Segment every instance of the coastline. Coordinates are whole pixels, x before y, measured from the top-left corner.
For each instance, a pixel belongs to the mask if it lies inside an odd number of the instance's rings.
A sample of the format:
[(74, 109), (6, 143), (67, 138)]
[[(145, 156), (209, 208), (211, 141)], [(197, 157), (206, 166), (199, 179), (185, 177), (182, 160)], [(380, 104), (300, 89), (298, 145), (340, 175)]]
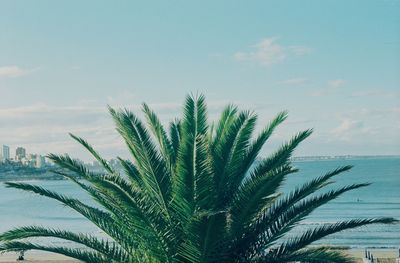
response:
[[(58, 263), (56, 262), (65, 263), (77, 263), (81, 261), (64, 256), (48, 252), (34, 251), (29, 251), (25, 253), (25, 258), (24, 262), (47, 263)], [(377, 248), (373, 249), (368, 249), (374, 256), (374, 258), (379, 258), (381, 263), (395, 263), (398, 255), (398, 249), (394, 248)], [(356, 259), (356, 262), (362, 262), (362, 258), (364, 257), (365, 250), (363, 249), (355, 248), (346, 250), (342, 249), (338, 249), (341, 251)], [(17, 253), (9, 252), (4, 254), (0, 254), (0, 263), (9, 263), (16, 262)]]
[[(375, 217), (379, 215), (390, 215), (400, 219), (399, 208), (397, 185), (399, 159), (389, 159), (377, 160), (373, 162), (369, 160), (357, 160), (350, 162), (356, 165), (351, 177), (347, 176), (343, 180), (349, 177), (349, 182), (360, 181), (371, 181), (386, 186), (382, 188), (378, 187), (374, 192), (380, 195), (371, 195), (371, 191), (359, 192), (352, 196), (347, 197), (321, 209), (321, 213), (299, 224), (299, 232), (306, 228), (332, 222), (341, 218), (346, 219), (351, 212), (355, 216), (368, 217)], [(11, 229), (17, 225), (42, 224), (60, 228), (64, 228), (79, 232), (99, 233), (98, 229), (94, 228), (90, 223), (55, 203), (46, 199), (29, 198), (15, 194), (13, 189), (6, 188), (0, 183), (1, 200), (0, 205), (4, 209), (1, 228), (5, 231)], [(388, 227), (374, 226), (349, 232), (349, 235), (339, 235), (332, 238), (328, 237), (315, 245), (331, 246), (335, 249), (347, 254), (361, 262), (366, 248), (377, 258), (381, 259), (385, 258), (390, 260), (381, 260), (381, 263), (388, 262), (395, 262), (400, 244), (398, 233), (400, 224)], [(288, 182), (289, 187), (299, 184), (308, 178), (303, 175), (316, 174), (325, 166), (327, 170), (343, 162), (335, 160), (320, 160), (312, 162), (302, 160), (295, 163), (304, 172), (296, 177), (292, 176)], [(12, 181), (23, 181), (40, 185), (47, 188), (76, 196), (80, 198), (87, 198), (65, 179), (57, 180), (42, 180), (38, 178), (17, 178)], [(25, 262), (34, 262), (53, 263), (57, 262), (71, 263), (80, 261), (49, 253), (37, 251), (27, 251)], [(16, 253), (0, 254), (0, 263), (16, 261)], [(374, 176), (379, 172), (385, 175), (380, 177)], [(382, 181), (383, 178), (390, 181)]]
[[(0, 182), (15, 181), (50, 181), (67, 180), (65, 177), (54, 174), (49, 168), (47, 169), (35, 174), (30, 174), (25, 172), (17, 171), (0, 171)], [(352, 160), (389, 159), (400, 159), (400, 155), (344, 155), (330, 156), (323, 155), (319, 156), (295, 156), (291, 158), (291, 161), (295, 163), (318, 162), (334, 161), (341, 160)], [(0, 166), (1, 168), (1, 161)]]
[[(367, 250), (374, 255), (374, 259), (379, 259), (381, 263), (395, 263), (398, 256), (398, 249), (392, 248), (391, 249), (387, 248), (376, 248)], [(357, 260), (357, 262), (363, 262), (361, 258), (364, 258), (365, 253), (365, 249), (350, 249), (348, 250), (343, 252), (347, 253), (350, 256)]]
[(27, 262), (44, 263), (76, 263), (81, 262), (81, 261), (64, 256), (57, 254), (48, 252), (34, 251), (29, 251), (25, 253), (25, 260), (23, 261), (16, 261), (17, 255), (19, 255), (15, 252), (9, 252), (2, 254), (0, 254), (0, 262), (3, 263)]

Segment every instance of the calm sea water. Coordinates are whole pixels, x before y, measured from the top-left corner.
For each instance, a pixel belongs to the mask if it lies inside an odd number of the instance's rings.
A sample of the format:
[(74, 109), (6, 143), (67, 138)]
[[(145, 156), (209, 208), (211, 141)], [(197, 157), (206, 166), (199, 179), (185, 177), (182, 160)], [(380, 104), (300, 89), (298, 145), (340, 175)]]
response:
[[(294, 187), (341, 165), (351, 164), (355, 166), (351, 171), (337, 177), (335, 185), (330, 187), (338, 187), (354, 183), (367, 182), (373, 183), (370, 186), (347, 193), (330, 203), (318, 209), (293, 230), (294, 235), (308, 228), (325, 223), (330, 223), (345, 219), (388, 216), (400, 219), (400, 158), (377, 158), (375, 159), (360, 159), (313, 161), (295, 162), (296, 166), (300, 169), (299, 173), (290, 175), (282, 189), (285, 193)], [(4, 231), (14, 227), (33, 224), (37, 225), (54, 227), (95, 234), (96, 235), (101, 233), (97, 228), (76, 213), (49, 199), (20, 191), (6, 188), (0, 182), (0, 231)], [(328, 237), (318, 242), (322, 244), (356, 247), (400, 247), (400, 224), (395, 225), (374, 225), (340, 233)], [(47, 188), (70, 195), (85, 201), (88, 197), (68, 181), (38, 181), (33, 183), (38, 184)]]

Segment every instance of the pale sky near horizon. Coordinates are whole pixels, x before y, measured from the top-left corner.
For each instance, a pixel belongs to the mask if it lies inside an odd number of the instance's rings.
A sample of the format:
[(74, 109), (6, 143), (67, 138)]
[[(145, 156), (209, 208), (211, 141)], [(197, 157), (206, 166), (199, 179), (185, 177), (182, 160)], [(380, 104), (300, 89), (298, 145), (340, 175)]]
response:
[(260, 127), (266, 124), (280, 110), (289, 110), (289, 119), (278, 130), (262, 153), (267, 154), (297, 131), (314, 127), (315, 133), (297, 150), (296, 155), (385, 155), (400, 154), (400, 0), (258, 1), (85, 1), (14, 1), (0, 0), (0, 144), (10, 145), (14, 156), (16, 146), (24, 146), (29, 153), (67, 153), (85, 160), (91, 159), (68, 136), (69, 131), (87, 139), (108, 158), (126, 153), (109, 117), (106, 106), (128, 107), (140, 113), (140, 104), (144, 101), (152, 105), (164, 122), (180, 116), (181, 105), (187, 93), (205, 93), (209, 105), (211, 118), (215, 119), (225, 104), (232, 102), (244, 109), (253, 109), (258, 113)]

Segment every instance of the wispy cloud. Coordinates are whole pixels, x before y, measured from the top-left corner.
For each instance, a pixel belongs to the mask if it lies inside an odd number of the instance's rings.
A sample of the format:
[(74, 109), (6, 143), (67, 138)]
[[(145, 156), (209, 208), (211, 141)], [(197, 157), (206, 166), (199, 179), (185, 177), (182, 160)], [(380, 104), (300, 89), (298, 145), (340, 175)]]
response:
[(28, 74), (36, 70), (37, 69), (25, 69), (18, 66), (12, 65), (10, 66), (4, 66), (0, 67), (0, 78), (13, 78), (23, 76)]
[(307, 78), (293, 78), (289, 79), (283, 80), (279, 82), (280, 84), (291, 85), (298, 85), (306, 83), (309, 81)]
[(332, 80), (328, 81), (329, 88), (334, 89), (336, 89), (344, 85), (346, 81), (342, 79), (334, 79), (336, 80)]
[(29, 120), (31, 116), (38, 115), (42, 116), (45, 114), (53, 115), (56, 119), (58, 114), (68, 114), (85, 112), (88, 113), (101, 113), (106, 112), (106, 107), (92, 107), (75, 105), (73, 106), (52, 106), (41, 103), (37, 104), (19, 107), (7, 108), (0, 108), (0, 119), (14, 119), (23, 118)]
[[(10, 146), (13, 152), (17, 146), (25, 146), (28, 152), (44, 154), (51, 152), (60, 153), (69, 152), (73, 152), (74, 156), (87, 160), (92, 158), (86, 155), (68, 136), (68, 131), (81, 136), (100, 149), (107, 153), (106, 157), (113, 157), (126, 154), (126, 149), (123, 144), (116, 131), (112, 120), (107, 111), (107, 107), (99, 102), (90, 101), (89, 103), (85, 103), (72, 105), (52, 105), (44, 103), (38, 103), (30, 105), (16, 107), (0, 108), (0, 122), (3, 129), (0, 129), (0, 144), (5, 144)], [(175, 118), (181, 116), (182, 102), (158, 102), (148, 104), (159, 116), (162, 123), (166, 125)], [(131, 110), (144, 120), (141, 110), (141, 103), (137, 103), (137, 98), (131, 93), (125, 92), (108, 98), (108, 103), (115, 108), (125, 107)], [(226, 100), (216, 100), (214, 101), (209, 101), (208, 106), (211, 121), (215, 120), (220, 114), (221, 110), (230, 102)], [(233, 102), (242, 106), (249, 105), (248, 103)], [(262, 107), (259, 105), (252, 105), (252, 108), (257, 107)]]
[(10, 146), (13, 150), (18, 146), (26, 147), (29, 152), (44, 154), (51, 152), (62, 153), (71, 150), (75, 153), (79, 152), (79, 148), (68, 137), (68, 132), (73, 132), (88, 139), (95, 144), (100, 146), (106, 141), (115, 140), (116, 136), (111, 120), (108, 115), (106, 107), (94, 107), (82, 105), (60, 106), (49, 105), (42, 103), (26, 106), (0, 109), (0, 122), (4, 129), (0, 129), (0, 134), (1, 142)]
[(253, 62), (264, 66), (268, 66), (279, 63), (285, 60), (288, 56), (292, 55), (299, 56), (304, 55), (310, 52), (311, 50), (310, 48), (302, 46), (284, 46), (278, 43), (278, 37), (272, 37), (270, 38), (265, 38), (256, 44), (250, 47), (254, 50), (253, 51), (243, 52), (242, 51), (234, 53), (234, 58), (239, 61), (244, 61)]
[(340, 124), (339, 126), (332, 130), (332, 133), (336, 135), (341, 135), (348, 132), (353, 129), (362, 127), (363, 125), (364, 124), (360, 121), (353, 120), (349, 119), (343, 119)]
[(374, 117), (378, 119), (384, 119), (389, 117), (396, 121), (400, 120), (400, 108), (398, 105), (397, 107), (383, 108), (378, 109), (366, 108), (361, 109), (351, 113), (359, 114), (365, 117), (369, 118)]
[(298, 56), (306, 55), (307, 54), (311, 53), (312, 49), (308, 47), (304, 46), (289, 46), (288, 49), (290, 52)]
[(339, 125), (331, 131), (331, 135), (336, 139), (344, 141), (351, 141), (351, 140), (355, 134), (359, 134), (361, 132), (365, 132), (366, 130), (362, 128), (364, 127), (364, 123), (361, 121), (345, 118), (346, 119), (342, 119)]
[(335, 92), (346, 84), (346, 81), (342, 79), (329, 80), (326, 87), (316, 90), (315, 90), (310, 94), (313, 96), (321, 96), (334, 93)]
[(355, 98), (368, 97), (377, 97), (394, 98), (399, 98), (400, 96), (400, 92), (390, 92), (378, 90), (368, 90), (366, 91), (355, 92), (350, 95), (350, 96)]
[(225, 55), (221, 52), (213, 52), (215, 53), (211, 53), (209, 56), (212, 58), (223, 58)]

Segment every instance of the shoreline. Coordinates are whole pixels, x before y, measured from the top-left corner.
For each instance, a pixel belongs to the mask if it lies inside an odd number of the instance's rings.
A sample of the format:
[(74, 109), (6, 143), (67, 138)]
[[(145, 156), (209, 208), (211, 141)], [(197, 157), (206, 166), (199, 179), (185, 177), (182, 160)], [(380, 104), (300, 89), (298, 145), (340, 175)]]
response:
[(23, 261), (16, 261), (18, 254), (17, 252), (9, 252), (2, 254), (0, 254), (0, 262), (3, 263), (27, 262), (44, 263), (76, 263), (81, 262), (81, 261), (61, 255), (53, 253), (48, 252), (36, 251), (27, 251), (25, 254), (25, 260)]
[[(35, 251), (29, 251), (25, 253), (25, 258), (24, 262), (47, 263), (58, 263), (56, 262), (65, 263), (77, 263), (81, 261), (64, 256), (57, 254), (49, 252)], [(382, 263), (395, 263), (399, 252), (397, 248), (367, 248), (373, 254), (375, 259), (379, 258)], [(365, 254), (365, 249), (357, 248), (351, 248), (347, 250), (346, 248), (338, 248), (341, 252), (345, 253), (354, 258), (357, 262), (361, 262)], [(0, 263), (9, 263), (16, 262), (17, 254), (19, 253), (13, 252), (8, 252), (0, 255)]]
[[(381, 263), (395, 263), (399, 255), (399, 251), (396, 247), (396, 249), (373, 249), (375, 248), (369, 249), (368, 247), (368, 251), (373, 255), (375, 260), (379, 259)], [(345, 253), (347, 254), (351, 257), (357, 260), (357, 262), (363, 262), (362, 259), (364, 258), (365, 254), (365, 250), (363, 249), (350, 249)]]

